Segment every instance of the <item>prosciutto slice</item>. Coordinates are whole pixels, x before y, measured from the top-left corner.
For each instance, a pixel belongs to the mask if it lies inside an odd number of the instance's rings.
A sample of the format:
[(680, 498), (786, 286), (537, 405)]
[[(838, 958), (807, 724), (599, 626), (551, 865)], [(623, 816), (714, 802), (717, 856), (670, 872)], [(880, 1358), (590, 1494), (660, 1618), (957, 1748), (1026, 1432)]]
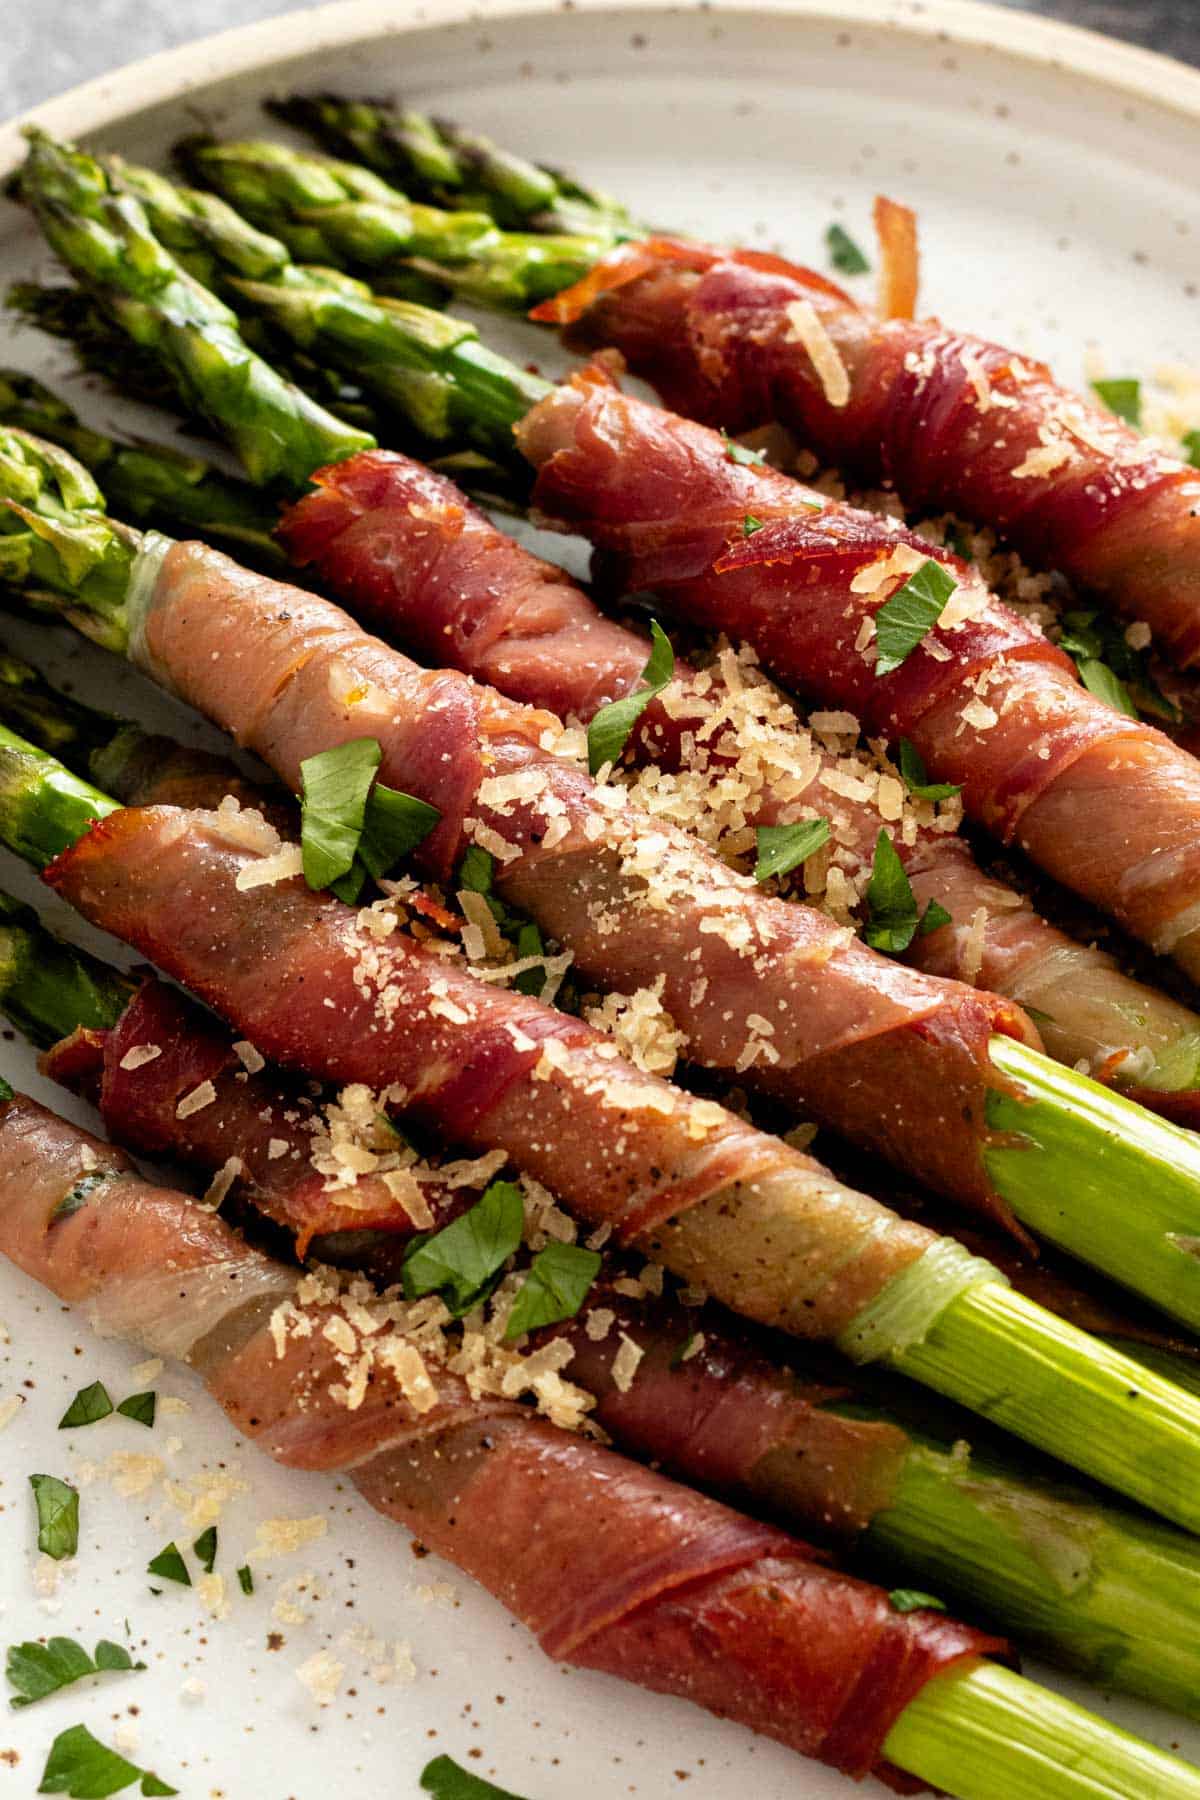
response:
[[(296, 1305), (290, 1272), (249, 1248), (218, 1216), (140, 1178), (120, 1154), (19, 1096), (0, 1111), (0, 1246), (11, 1260), (61, 1299), (84, 1306), (97, 1328), (191, 1362), (239, 1430), (290, 1467), (346, 1473), (367, 1501), (480, 1582), (534, 1633), (547, 1655), (688, 1698), (852, 1775), (890, 1774), (882, 1749), (892, 1724), (929, 1678), (1006, 1649), (1002, 1642), (930, 1610), (898, 1614), (881, 1590), (839, 1574), (808, 1546), (550, 1425), (510, 1401), (472, 1401), (461, 1383), (438, 1367), (418, 1388), (410, 1377), (412, 1346), (397, 1323), (372, 1333), (372, 1378), (358, 1407), (347, 1405), (343, 1351), (323, 1331), (337, 1309), (329, 1302)], [(169, 1289), (173, 1305), (167, 1327), (145, 1299)], [(280, 1328), (304, 1312), (304, 1335)]]
[(1117, 417), (1057, 384), (1046, 366), (992, 343), (944, 328), (938, 321), (874, 317), (826, 279), (780, 259), (661, 240), (632, 247), (534, 315), (570, 325), (575, 343), (615, 345), (677, 411), (734, 431), (779, 418), (822, 455), (867, 481), (891, 483), (913, 509), (952, 509), (1001, 531), (1031, 559), (1060, 568), (1122, 612), (1148, 623), (1163, 648), (1184, 668), (1200, 661), (1200, 473), (1163, 453)]
[(245, 571), (202, 544), (177, 544), (131, 588), (140, 606), (131, 654), (147, 672), (229, 730), (295, 788), (305, 757), (344, 741), (373, 735), (382, 744), (381, 780), (436, 806), (442, 820), (417, 852), (428, 874), (447, 880), (470, 841), (495, 853), (499, 893), (572, 951), (576, 967), (595, 985), (629, 994), (662, 982), (662, 1004), (685, 1036), (689, 1059), (739, 1078), (888, 1156), (930, 1186), (1000, 1216), (1001, 1208), (983, 1165), (986, 1092), (998, 1084), (986, 1051), (993, 1031), (1037, 1038), (1020, 1009), (1002, 999), (931, 979), (876, 956), (824, 915), (765, 896), (686, 834), (637, 815), (619, 789), (598, 787), (556, 744), (561, 731), (553, 715), (520, 705), (452, 670), (427, 670), (364, 631), (336, 606), (309, 593)]
[[(583, 722), (636, 687), (649, 651), (644, 637), (606, 616), (565, 573), (516, 544), (444, 477), (398, 453), (374, 450), (317, 472), (315, 489), (285, 515), (279, 531), (294, 560), (314, 565), (334, 590), (352, 599), (358, 616), (427, 661), (445, 662), (517, 699)], [(1101, 951), (1077, 944), (1043, 920), (1024, 896), (984, 874), (959, 835), (921, 824), (914, 832), (891, 832), (921, 909), (936, 900), (955, 923), (913, 938), (905, 959), (943, 978), (964, 980), (1036, 1007), (1046, 1048), (1070, 1065), (1085, 1059), (1101, 1078), (1126, 1080), (1122, 1067), (1135, 1044), (1159, 1050), (1197, 1030), (1193, 1013), (1123, 976)], [(734, 699), (717, 669), (697, 672), (678, 658), (669, 697), (651, 702), (633, 728), (626, 752), (638, 764), (668, 769), (704, 766), (715, 783), (741, 759)], [(803, 746), (803, 789), (780, 800), (762, 727), (754, 736), (750, 757), (757, 760), (742, 808), (747, 826), (768, 825), (836, 812), (839, 843), (869, 868), (882, 819), (875, 804), (826, 783), (838, 760), (813, 739)], [(789, 773), (801, 763), (797, 741), (778, 729), (777, 770)], [(1183, 1102), (1200, 1124), (1200, 1091)], [(1131, 1031), (1131, 1015), (1147, 1021), (1140, 1032)]]
[[(340, 1188), (313, 1163), (322, 1122), (309, 1084), (264, 1067), (249, 1043), (238, 1043), (219, 1020), (167, 984), (148, 976), (111, 1031), (82, 1028), (43, 1055), (42, 1071), (95, 1102), (113, 1140), (141, 1154), (184, 1160), (219, 1177), (227, 1175), (248, 1202), (295, 1237), (297, 1254), (302, 1260), (311, 1250), (326, 1260), (337, 1260), (337, 1239), (345, 1233), (352, 1244), (368, 1233), (403, 1239), (415, 1230), (414, 1213), (426, 1228), (443, 1225), (468, 1203), (468, 1197), (434, 1182), (418, 1183), (415, 1195), (398, 1175), (391, 1184), (369, 1171)], [(191, 1097), (206, 1099), (193, 1109)]]
[(836, 1336), (874, 1294), (935, 1241), (932, 1234), (838, 1184), (817, 1162), (723, 1110), (624, 1064), (610, 1041), (585, 1023), (516, 992), (479, 981), (459, 959), (439, 954), (399, 930), (380, 937), (362, 915), (276, 869), (279, 839), (237, 816), (148, 807), (115, 812), (50, 865), (45, 879), (91, 920), (129, 942), (225, 1016), (266, 1058), (324, 1080), (385, 1090), (447, 1141), (479, 1149), (504, 1148), (521, 1167), (551, 1188), (576, 1215), (652, 1248), (686, 1280), (701, 1281), (736, 1309), (807, 1335)]
[[(581, 379), (541, 403), (521, 426), (521, 445), (539, 469), (535, 501), (557, 523), (584, 532), (600, 550), (600, 578), (615, 589), (652, 588), (686, 619), (748, 641), (782, 682), (855, 714), (868, 734), (914, 742), (933, 778), (962, 784), (965, 810), (1160, 952), (1172, 954), (1191, 975), (1200, 975), (1200, 764), (1159, 732), (1110, 708), (1083, 689), (1067, 656), (994, 598), (967, 564), (890, 522), (825, 499), (774, 471), (735, 463), (717, 433), (623, 395), (606, 383)], [(874, 616), (919, 563), (931, 558), (945, 567), (957, 585), (940, 619), (894, 672), (875, 677)], [(748, 537), (741, 528), (748, 512), (765, 522)]]

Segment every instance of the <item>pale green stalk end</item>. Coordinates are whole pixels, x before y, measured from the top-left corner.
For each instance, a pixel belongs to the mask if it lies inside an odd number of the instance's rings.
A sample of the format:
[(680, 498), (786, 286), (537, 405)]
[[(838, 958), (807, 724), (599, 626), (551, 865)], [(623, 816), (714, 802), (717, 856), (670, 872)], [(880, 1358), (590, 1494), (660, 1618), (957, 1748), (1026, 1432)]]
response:
[(1200, 1800), (1200, 1773), (1177, 1758), (1091, 1714), (1070, 1701), (996, 1664), (976, 1663), (953, 1669), (929, 1682), (901, 1714), (885, 1742), (884, 1752), (895, 1765), (962, 1800)]
[(1200, 1328), (1200, 1135), (1173, 1125), (1112, 1090), (1010, 1038), (997, 1036), (990, 1041), (991, 1064), (1012, 1081), (1016, 1093), (993, 1090), (988, 1096), (988, 1124), (995, 1138), (984, 1152), (988, 1174), (1017, 1217), (1035, 1233), (1096, 1267), (1194, 1328)]

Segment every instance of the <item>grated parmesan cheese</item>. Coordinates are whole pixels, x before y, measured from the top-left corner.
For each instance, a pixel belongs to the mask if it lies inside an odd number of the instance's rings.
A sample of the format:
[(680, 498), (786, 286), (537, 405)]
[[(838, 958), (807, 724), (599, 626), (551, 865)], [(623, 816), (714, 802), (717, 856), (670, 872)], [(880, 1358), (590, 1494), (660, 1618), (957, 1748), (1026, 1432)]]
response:
[(811, 301), (804, 299), (792, 302), (785, 309), (790, 328), (788, 337), (801, 343), (808, 355), (828, 403), (835, 408), (846, 406), (851, 392), (849, 376), (844, 363), (826, 328)]

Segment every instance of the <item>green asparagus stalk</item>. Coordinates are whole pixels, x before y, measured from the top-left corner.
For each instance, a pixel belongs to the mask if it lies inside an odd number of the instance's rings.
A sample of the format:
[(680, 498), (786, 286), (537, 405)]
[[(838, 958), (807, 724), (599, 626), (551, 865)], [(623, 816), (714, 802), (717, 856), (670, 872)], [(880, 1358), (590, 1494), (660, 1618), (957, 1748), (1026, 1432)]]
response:
[(0, 421), (67, 449), (103, 487), (111, 508), (134, 524), (189, 532), (213, 540), (262, 566), (282, 568), (287, 562), (274, 535), (275, 511), (254, 486), (222, 474), (209, 463), (162, 445), (122, 441), (87, 428), (61, 398), (34, 378), (0, 366)]
[(528, 161), (500, 147), (485, 136), (409, 108), (398, 108), (383, 102), (348, 100), (334, 94), (296, 95), (267, 102), (267, 110), (285, 122), (309, 133), (333, 155), (364, 166), (428, 203), (444, 208), (484, 211), (506, 230), (575, 233), (606, 238), (612, 243), (646, 234), (620, 202), (560, 171)]
[[(218, 142), (191, 138), (179, 146), (179, 156), (190, 178), (228, 201), (244, 219), (284, 244), (297, 262), (362, 272), (384, 291), (395, 276), (406, 284), (426, 267), (439, 283), (445, 269), (456, 269), (455, 290), (483, 305), (527, 308), (561, 291), (611, 248), (611, 235), (585, 236), (501, 231), (488, 214), (441, 210), (421, 205), (365, 169), (267, 141)], [(104, 165), (114, 181), (152, 207), (156, 229), (173, 250), (162, 215), (182, 203), (199, 214), (221, 203), (192, 189), (176, 190), (173, 202), (164, 195), (162, 177), (110, 157)], [(203, 280), (206, 274), (189, 261), (187, 266)], [(254, 280), (260, 273), (248, 267), (243, 273)]]
[(196, 411), (209, 418), (214, 404), (251, 479), (261, 483), (301, 481), (312, 468), (370, 445), (371, 438), (333, 417), (251, 351), (238, 332), (235, 313), (187, 272), (152, 233), (141, 206), (130, 194), (117, 192), (94, 159), (58, 145), (34, 130), (21, 183), (21, 192), (33, 207), (48, 241), (69, 266), (87, 268), (90, 290), (134, 343), (156, 354)]
[[(984, 1612), (997, 1626), (1065, 1667), (1185, 1712), (1200, 1716), (1200, 1547), (1188, 1535), (1102, 1500), (1037, 1469), (1026, 1469), (1005, 1445), (971, 1448), (968, 1422), (942, 1421), (938, 1435), (908, 1420), (898, 1388), (874, 1382), (834, 1410), (885, 1424), (893, 1434), (895, 1472), (889, 1492), (858, 1540), (858, 1551), (889, 1580), (934, 1591), (973, 1613)], [(44, 930), (35, 913), (0, 892), (0, 1009), (42, 1048), (80, 1028), (115, 1027), (136, 986), (129, 979)], [(9, 697), (15, 694), (45, 744), (56, 743), (82, 773), (112, 736), (116, 722), (58, 693), (26, 666), (17, 665), (24, 677), (0, 687), (0, 714), (11, 720)], [(829, 1522), (815, 1505), (803, 1433), (761, 1459), (733, 1501), (765, 1507), (798, 1531), (825, 1534)], [(7, 741), (10, 762), (19, 767), (16, 740)], [(667, 1355), (649, 1338), (647, 1356)]]
[(102, 1030), (114, 1026), (134, 993), (138, 984), (92, 955), (51, 935), (42, 927), (35, 911), (0, 891), (0, 1009), (40, 1050), (48, 1047), (79, 1028)]
[[(951, 1398), (966, 1398), (976, 1411), (1192, 1529), (1200, 1524), (1200, 1402), (1187, 1393), (1006, 1289), (990, 1265), (969, 1258), (953, 1240), (943, 1238), (870, 1303), (839, 1338), (839, 1346), (853, 1361), (885, 1361)], [(62, 769), (56, 761), (9, 732), (0, 737), (0, 839), (39, 863), (63, 846), (62, 781), (68, 782), (76, 810), (65, 822), (79, 826), (112, 802)], [(57, 526), (50, 543), (59, 545), (58, 590), (73, 611), (77, 598), (68, 564), (69, 528), (61, 523), (69, 483), (46, 464), (47, 504)], [(127, 640), (136, 621), (134, 611), (161, 561), (162, 541), (156, 538), (129, 571), (127, 602), (121, 623)], [(1109, 1213), (1101, 1220), (1093, 1200), (1085, 1231), (1138, 1238), (1123, 1191), (1107, 1195)], [(0, 510), (11, 511), (21, 535), (36, 536), (27, 499), (16, 506), (0, 497)], [(1052, 1142), (1046, 1150), (1048, 1170), (1065, 1189), (1084, 1150), (1073, 1149), (1070, 1167), (1057, 1167)], [(98, 518), (89, 500), (80, 510), (81, 528), (94, 534)], [(1092, 1146), (1102, 1170), (1106, 1144)], [(110, 606), (105, 616), (111, 634), (116, 616)]]

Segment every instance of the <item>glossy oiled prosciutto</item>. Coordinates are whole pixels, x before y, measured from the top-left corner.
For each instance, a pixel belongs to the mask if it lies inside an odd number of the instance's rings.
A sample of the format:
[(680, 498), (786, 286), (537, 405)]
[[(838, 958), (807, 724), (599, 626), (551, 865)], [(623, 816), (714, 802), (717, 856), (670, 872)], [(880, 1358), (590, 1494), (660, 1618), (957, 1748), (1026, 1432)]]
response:
[[(616, 345), (677, 411), (733, 431), (779, 418), (821, 455), (870, 481), (888, 480), (913, 508), (951, 509), (1001, 530), (1031, 558), (1061, 568), (1123, 612), (1149, 623), (1163, 647), (1184, 667), (1200, 661), (1200, 473), (1158, 450), (1118, 418), (1057, 384), (1045, 366), (987, 341), (947, 330), (938, 321), (874, 317), (823, 277), (775, 258), (664, 241), (632, 247), (535, 315), (572, 324), (576, 342)], [(813, 363), (810, 308), (843, 374), (830, 384)]]
[(308, 593), (247, 572), (200, 544), (178, 544), (133, 588), (139, 599), (132, 654), (144, 669), (234, 733), (295, 787), (303, 758), (342, 741), (372, 736), (382, 744), (381, 780), (436, 805), (442, 819), (418, 852), (428, 873), (448, 879), (469, 841), (495, 853), (499, 893), (573, 952), (574, 964), (590, 982), (628, 994), (661, 983), (662, 1005), (684, 1034), (692, 1061), (728, 1072), (888, 1155), (930, 1185), (984, 1209), (997, 1204), (981, 1158), (986, 1091), (997, 1084), (986, 1050), (993, 1031), (1037, 1037), (1025, 1017), (1009, 1001), (917, 974), (873, 954), (823, 914), (765, 896), (681, 831), (645, 820), (617, 789), (597, 787), (575, 760), (555, 751), (559, 722), (450, 670), (428, 671), (362, 630), (340, 609)]
[[(645, 637), (605, 616), (566, 574), (516, 544), (444, 477), (395, 452), (372, 451), (317, 472), (316, 489), (286, 513), (279, 532), (294, 559), (313, 565), (365, 620), (424, 659), (451, 664), (511, 697), (583, 721), (636, 686), (649, 651)], [(1085, 1059), (1098, 1075), (1132, 1085), (1125, 1063), (1131, 1049), (1158, 1051), (1200, 1029), (1200, 1021), (1185, 1008), (1123, 976), (1099, 949), (1076, 944), (1041, 918), (1023, 895), (984, 874), (959, 835), (923, 825), (913, 835), (892, 831), (921, 909), (934, 900), (950, 913), (953, 924), (913, 938), (906, 959), (943, 978), (964, 979), (1036, 1007), (1046, 1048), (1070, 1065)], [(639, 763), (669, 769), (704, 764), (715, 780), (740, 760), (735, 703), (719, 671), (710, 668), (699, 685), (694, 671), (678, 659), (668, 704), (654, 700), (634, 726), (626, 751)], [(804, 742), (805, 785), (782, 801), (768, 763), (743, 810), (751, 826), (837, 812), (839, 841), (869, 868), (882, 819), (877, 806), (853, 794), (854, 784), (825, 785), (838, 760), (813, 739)], [(786, 772), (796, 763), (794, 734), (783, 732), (776, 766)], [(755, 738), (753, 754), (764, 765), (763, 730)], [(1185, 1101), (1200, 1122), (1200, 1092)]]
[(881, 1752), (892, 1723), (931, 1676), (1005, 1646), (930, 1610), (899, 1614), (881, 1590), (842, 1576), (804, 1544), (556, 1428), (509, 1401), (472, 1401), (463, 1385), (435, 1364), (414, 1387), (400, 1325), (385, 1325), (369, 1338), (372, 1378), (358, 1407), (348, 1405), (344, 1354), (323, 1334), (333, 1303), (309, 1302), (304, 1333), (271, 1330), (271, 1312), (294, 1294), (294, 1274), (249, 1248), (217, 1215), (139, 1177), (119, 1153), (18, 1095), (0, 1110), (0, 1249), (59, 1298), (83, 1307), (98, 1328), (192, 1363), (239, 1430), (281, 1463), (310, 1470), (344, 1471), (370, 1503), (478, 1580), (529, 1628), (549, 1655), (689, 1698), (854, 1775), (888, 1771)]
[(546, 1183), (578, 1216), (650, 1245), (686, 1280), (701, 1281), (736, 1309), (807, 1335), (835, 1335), (898, 1273), (934, 1242), (931, 1234), (837, 1183), (818, 1163), (726, 1113), (622, 1062), (610, 1040), (576, 1018), (474, 977), (460, 959), (438, 955), (401, 931), (380, 938), (334, 897), (310, 891), (299, 876), (247, 885), (273, 872), (260, 831), (220, 815), (153, 807), (115, 812), (51, 865), (46, 878), (89, 918), (131, 943), (222, 1013), (266, 1057), (321, 1079), (399, 1090), (398, 1101), (452, 1143), (508, 1150), (516, 1164)]
[[(962, 784), (966, 810), (1161, 952), (1171, 952), (1189, 972), (1200, 973), (1200, 764), (1156, 730), (1112, 710), (1083, 689), (1068, 658), (994, 598), (967, 564), (895, 525), (813, 493), (772, 470), (735, 463), (717, 433), (622, 395), (604, 382), (578, 381), (539, 405), (521, 427), (522, 447), (539, 468), (536, 502), (559, 523), (583, 531), (601, 551), (601, 577), (618, 588), (652, 588), (684, 617), (749, 641), (781, 681), (855, 714), (868, 734), (912, 740), (934, 778)], [(918, 563), (933, 556), (957, 582), (946, 613), (892, 674), (875, 677), (874, 615)], [(745, 537), (741, 522), (751, 511), (764, 526)]]

